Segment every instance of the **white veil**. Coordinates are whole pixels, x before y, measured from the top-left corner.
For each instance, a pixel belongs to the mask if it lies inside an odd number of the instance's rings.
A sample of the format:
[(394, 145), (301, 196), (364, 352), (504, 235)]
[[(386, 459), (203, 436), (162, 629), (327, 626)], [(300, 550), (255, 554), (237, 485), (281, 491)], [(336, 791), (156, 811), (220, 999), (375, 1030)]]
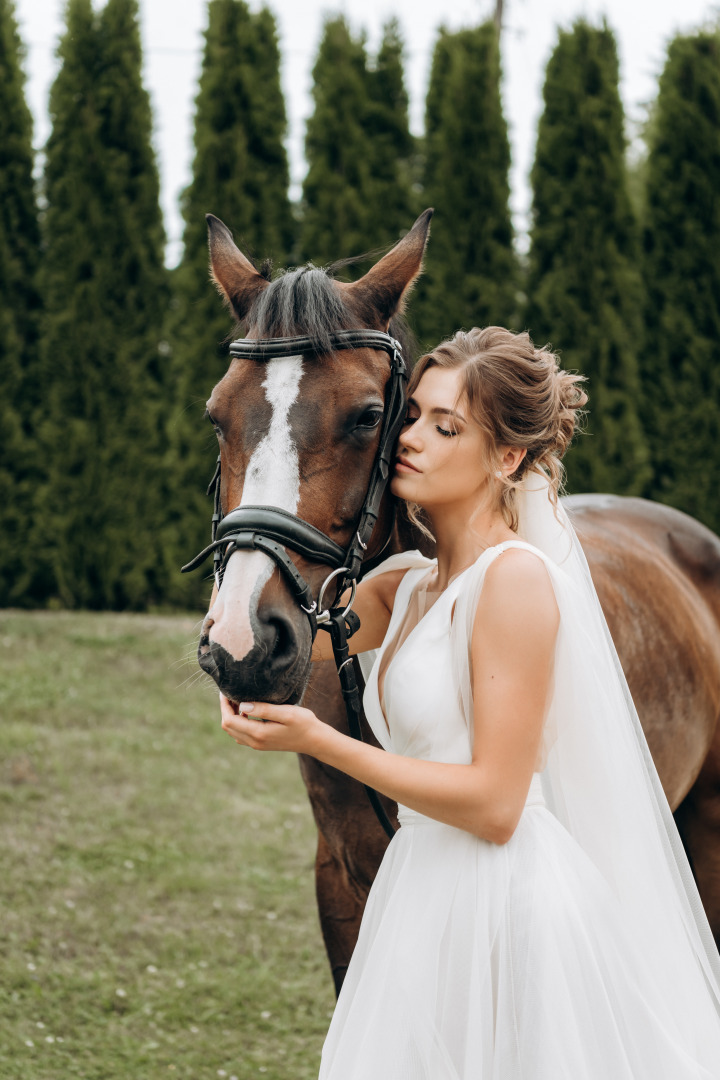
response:
[[(545, 472), (529, 470), (518, 489), (519, 537), (543, 553), (562, 615), (555, 657), (555, 689), (544, 733), (544, 767), (540, 775), (546, 805), (602, 872), (622, 905), (623, 920), (652, 967), (658, 998), (666, 1006), (668, 1022), (711, 1075), (720, 1078), (720, 959), (680, 837), (660, 781), (581, 546), (565, 508), (559, 502), (556, 517)], [(457, 686), (470, 732), (473, 726), (468, 649), (478, 597), (488, 560), (480, 560), (457, 601), (453, 631)]]

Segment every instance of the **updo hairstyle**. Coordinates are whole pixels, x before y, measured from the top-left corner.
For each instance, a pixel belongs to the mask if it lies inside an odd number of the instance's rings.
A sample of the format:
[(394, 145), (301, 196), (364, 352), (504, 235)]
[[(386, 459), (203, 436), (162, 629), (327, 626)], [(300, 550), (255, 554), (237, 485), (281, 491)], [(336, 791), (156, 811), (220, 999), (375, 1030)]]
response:
[[(587, 377), (560, 369), (558, 357), (547, 346), (536, 348), (527, 332), (514, 333), (498, 325), (458, 332), (418, 360), (411, 373), (407, 394), (412, 396), (427, 368), (462, 369), (462, 387), (459, 398), (466, 399), (470, 416), (486, 435), (482, 465), (491, 481), (499, 486), (499, 508), (507, 525), (514, 531), (519, 527), (514, 492), (529, 469), (543, 470), (549, 479), (551, 500), (556, 508), (559, 495), (564, 494), (565, 468), (561, 460), (571, 444), (578, 419), (584, 416), (588, 396), (580, 385)], [(494, 474), (501, 466), (500, 446), (528, 449), (515, 473), (498, 479)], [(425, 532), (429, 532), (419, 516), (420, 506), (408, 503), (409, 517)]]

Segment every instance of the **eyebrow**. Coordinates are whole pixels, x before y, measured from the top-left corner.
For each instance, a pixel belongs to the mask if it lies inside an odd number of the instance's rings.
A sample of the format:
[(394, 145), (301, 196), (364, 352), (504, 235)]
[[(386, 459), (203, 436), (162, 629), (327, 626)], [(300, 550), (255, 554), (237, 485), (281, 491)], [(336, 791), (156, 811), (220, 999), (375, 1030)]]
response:
[[(430, 415), (436, 415), (449, 416), (457, 419), (464, 423), (468, 421), (460, 414), (449, 408), (436, 407), (430, 410)], [(412, 405), (420, 409), (420, 407), (415, 399), (411, 397), (408, 400), (408, 405)]]

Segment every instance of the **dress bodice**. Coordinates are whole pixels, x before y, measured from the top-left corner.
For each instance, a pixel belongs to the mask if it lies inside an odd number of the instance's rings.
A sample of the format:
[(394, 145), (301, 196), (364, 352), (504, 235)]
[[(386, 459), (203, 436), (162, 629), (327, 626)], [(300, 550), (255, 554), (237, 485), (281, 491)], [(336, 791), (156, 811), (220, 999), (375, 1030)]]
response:
[[(472, 759), (471, 739), (453, 676), (450, 630), (455, 602), (470, 571), (482, 561), (488, 564), (507, 546), (521, 546), (537, 552), (533, 546), (519, 540), (505, 542), (486, 549), (474, 564), (456, 576), (409, 629), (405, 624), (409, 605), (417, 600), (416, 590), (428, 580), (428, 565), (413, 567), (405, 573), (397, 590), (388, 629), (367, 681), (364, 698), (365, 713), (377, 740), (384, 749), (397, 754), (442, 763), (469, 764)], [(529, 802), (543, 800), (537, 770), (528, 796)], [(418, 819), (423, 816), (401, 807), (400, 820)], [(382, 687), (378, 682), (379, 672), (383, 672)]]

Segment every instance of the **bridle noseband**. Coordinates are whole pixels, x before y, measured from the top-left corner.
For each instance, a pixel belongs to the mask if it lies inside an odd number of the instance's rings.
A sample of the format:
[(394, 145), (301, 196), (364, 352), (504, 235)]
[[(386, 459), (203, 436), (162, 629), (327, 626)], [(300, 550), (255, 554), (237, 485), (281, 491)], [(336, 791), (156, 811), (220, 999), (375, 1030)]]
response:
[[(184, 573), (197, 569), (213, 552), (215, 582), (219, 591), (230, 554), (239, 549), (256, 549), (271, 557), (283, 574), (293, 596), (308, 617), (313, 642), (319, 626), (330, 632), (352, 737), (362, 740), (360, 696), (346, 640), (359, 629), (360, 620), (352, 609), (357, 583), (364, 574), (379, 562), (392, 537), (393, 521), (380, 551), (368, 559), (364, 559), (379, 515), (381, 500), (388, 482), (393, 449), (405, 419), (407, 371), (399, 342), (385, 332), (366, 329), (339, 331), (330, 337), (329, 344), (332, 351), (366, 348), (384, 350), (391, 359), (380, 439), (370, 476), (367, 492), (352, 540), (345, 550), (314, 526), (286, 510), (272, 506), (240, 505), (223, 517), (221, 505), (221, 468), (220, 455), (207, 493), (215, 495), (210, 544), (180, 570)], [(260, 361), (320, 352), (316, 343), (310, 337), (233, 340), (229, 348), (231, 357)], [(319, 562), (332, 568), (315, 599), (311, 588), (288, 555), (286, 547), (312, 562)], [(364, 785), (381, 824), (391, 838), (395, 831), (374, 790)], [(351, 596), (346, 608), (324, 607), (325, 593), (334, 581), (334, 601), (350, 586)]]

